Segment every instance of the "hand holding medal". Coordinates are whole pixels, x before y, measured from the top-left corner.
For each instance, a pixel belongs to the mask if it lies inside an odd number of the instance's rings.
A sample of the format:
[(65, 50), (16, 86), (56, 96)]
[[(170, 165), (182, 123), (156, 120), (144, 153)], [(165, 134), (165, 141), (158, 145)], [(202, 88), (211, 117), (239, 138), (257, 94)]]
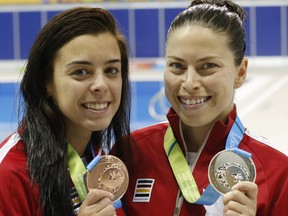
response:
[(121, 203), (120, 199), (125, 193), (128, 187), (129, 179), (128, 172), (126, 167), (124, 163), (118, 158), (114, 156), (110, 155), (105, 155), (99, 156), (98, 154), (87, 166), (87, 173), (85, 173), (84, 178), (86, 189), (88, 191), (91, 189), (98, 189), (106, 191), (111, 193), (115, 196), (113, 200), (115, 208), (121, 207)]

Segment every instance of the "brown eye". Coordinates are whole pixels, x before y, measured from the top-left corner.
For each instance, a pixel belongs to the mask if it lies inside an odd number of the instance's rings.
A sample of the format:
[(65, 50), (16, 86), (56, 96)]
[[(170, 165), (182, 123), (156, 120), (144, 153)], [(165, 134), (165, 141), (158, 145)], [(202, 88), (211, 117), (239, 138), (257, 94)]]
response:
[(78, 69), (74, 71), (73, 70), (73, 75), (76, 76), (84, 76), (90, 73), (89, 72), (89, 71), (85, 69)]
[(176, 69), (184, 69), (184, 66), (182, 64), (178, 63), (172, 63), (168, 66)]
[(209, 69), (217, 67), (217, 65), (213, 63), (205, 63), (202, 67), (202, 69)]
[(111, 74), (111, 75), (119, 73), (121, 71), (116, 67), (110, 67), (106, 69), (105, 72), (106, 73)]

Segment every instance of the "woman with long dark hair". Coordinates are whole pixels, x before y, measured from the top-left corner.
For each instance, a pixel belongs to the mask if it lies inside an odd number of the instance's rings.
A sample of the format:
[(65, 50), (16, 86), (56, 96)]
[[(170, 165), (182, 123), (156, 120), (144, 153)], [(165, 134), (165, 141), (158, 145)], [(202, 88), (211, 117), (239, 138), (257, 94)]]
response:
[(19, 125), (18, 131), (6, 138), (0, 146), (0, 185), (0, 215), (62, 215), (115, 215), (115, 210), (112, 203), (113, 195), (109, 192), (96, 189), (91, 190), (82, 198), (76, 184), (73, 180), (73, 169), (74, 156), (85, 164), (92, 160), (95, 155), (103, 153), (103, 148), (110, 150), (110, 144), (115, 142), (120, 155), (124, 152), (122, 150), (127, 143), (122, 138), (129, 135), (130, 101), (130, 90), (128, 76), (128, 57), (125, 39), (119, 31), (112, 15), (104, 9), (79, 7), (65, 11), (52, 18), (43, 28), (38, 35), (32, 47), (20, 87), (20, 92), (23, 98), (21, 109), (23, 117)]

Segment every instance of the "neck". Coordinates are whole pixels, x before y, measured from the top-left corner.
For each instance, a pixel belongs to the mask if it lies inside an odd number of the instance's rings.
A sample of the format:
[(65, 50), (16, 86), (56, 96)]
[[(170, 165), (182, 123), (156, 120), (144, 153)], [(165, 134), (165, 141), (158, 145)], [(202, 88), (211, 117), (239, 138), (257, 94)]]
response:
[(230, 112), (232, 112), (234, 104), (232, 102), (230, 106), (225, 110), (216, 118), (211, 122), (206, 125), (205, 125), (198, 127), (192, 127), (188, 125), (181, 121), (181, 125), (182, 129), (183, 137), (185, 141), (187, 148), (188, 152), (198, 152), (198, 151), (202, 145), (205, 145), (204, 141), (205, 141), (211, 130), (217, 121), (222, 121), (220, 122), (226, 123), (228, 117)]
[(212, 128), (214, 124), (212, 125), (207, 125), (200, 127), (191, 127), (187, 125), (186, 126), (183, 122), (181, 123), (182, 129), (183, 137), (185, 141), (188, 153), (189, 152), (198, 152), (201, 146), (205, 144), (204, 142), (209, 134), (211, 129)]
[(90, 139), (91, 135), (87, 136), (77, 136), (73, 135), (71, 136), (67, 135), (67, 139), (71, 146), (73, 147), (80, 157), (82, 157), (84, 154), (88, 144), (89, 144)]

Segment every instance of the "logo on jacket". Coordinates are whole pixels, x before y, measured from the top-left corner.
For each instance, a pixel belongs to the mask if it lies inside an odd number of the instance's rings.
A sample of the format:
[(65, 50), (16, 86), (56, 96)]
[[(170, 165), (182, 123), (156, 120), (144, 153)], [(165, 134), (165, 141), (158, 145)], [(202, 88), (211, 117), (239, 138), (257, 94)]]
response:
[(138, 178), (136, 184), (133, 198), (133, 202), (150, 202), (150, 199), (154, 183), (155, 179), (141, 178), (139, 180)]

